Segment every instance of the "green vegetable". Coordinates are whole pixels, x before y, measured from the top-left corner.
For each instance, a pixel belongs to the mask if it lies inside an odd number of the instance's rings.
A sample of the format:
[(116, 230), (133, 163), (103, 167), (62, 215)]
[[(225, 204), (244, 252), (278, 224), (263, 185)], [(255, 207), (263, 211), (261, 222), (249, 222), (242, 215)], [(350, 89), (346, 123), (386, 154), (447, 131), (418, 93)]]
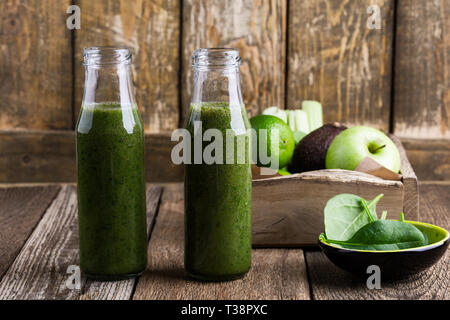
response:
[(282, 168), (277, 171), (278, 173), (279, 174), (283, 176), (289, 175), (291, 174), (287, 169), (287, 167), (283, 167), (285, 168)]
[(287, 122), (287, 116), (286, 111), (278, 108), (279, 107), (273, 106), (272, 107), (266, 108), (263, 112), (263, 114), (268, 115), (272, 115), (277, 117), (284, 121), (286, 124)]
[(297, 145), (307, 134), (303, 132), (299, 131), (293, 131), (294, 141), (295, 139), (295, 145)]
[[(330, 199), (327, 203), (324, 212), (325, 233), (327, 238), (339, 241), (346, 241), (353, 237), (356, 232), (371, 221), (361, 202), (362, 198), (356, 195), (350, 194), (340, 194)], [(383, 196), (383, 194), (380, 194), (367, 204), (371, 215), (370, 215), (373, 220), (377, 220), (376, 209), (376, 205)]]
[(401, 221), (389, 220), (378, 220), (363, 226), (349, 241), (340, 241), (328, 239), (328, 242), (340, 245), (345, 248), (363, 250), (396, 250), (407, 249), (422, 246), (425, 244), (425, 239), (421, 231), (412, 225)]
[(284, 121), (290, 127), (293, 132), (298, 131), (303, 132), (307, 134), (320, 127), (323, 125), (323, 120), (322, 107), (320, 103), (316, 101), (303, 101), (302, 105), (303, 109), (284, 110), (274, 106), (269, 107), (264, 110), (262, 114), (268, 115), (272, 115), (277, 117)]
[(295, 131), (299, 131), (307, 133), (312, 132), (309, 128), (309, 121), (307, 112), (303, 110), (297, 109), (299, 110), (294, 110), (290, 111), (290, 114), (294, 114), (294, 119), (293, 119), (295, 126)]
[(332, 198), (328, 201), (324, 211), (325, 235), (321, 236), (325, 238), (327, 242), (339, 245), (344, 248), (363, 250), (397, 250), (406, 249), (423, 246), (429, 241), (420, 230), (413, 225), (405, 222), (403, 211), (400, 215), (400, 221), (392, 220), (386, 220), (387, 211), (383, 211), (380, 221), (377, 218), (376, 209), (376, 205), (383, 195), (382, 193), (368, 203), (363, 198), (350, 194), (341, 194)]
[[(368, 217), (370, 222), (376, 221), (375, 220), (372, 215), (372, 214), (369, 209), (367, 203), (365, 199), (361, 199), (361, 203), (364, 209), (364, 211)], [(376, 218), (376, 214), (375, 212), (375, 216)]]
[(322, 106), (319, 102), (315, 101), (303, 101), (302, 104), (302, 109), (307, 112), (309, 123), (309, 128), (310, 132), (314, 131), (314, 130), (323, 126), (323, 121)]

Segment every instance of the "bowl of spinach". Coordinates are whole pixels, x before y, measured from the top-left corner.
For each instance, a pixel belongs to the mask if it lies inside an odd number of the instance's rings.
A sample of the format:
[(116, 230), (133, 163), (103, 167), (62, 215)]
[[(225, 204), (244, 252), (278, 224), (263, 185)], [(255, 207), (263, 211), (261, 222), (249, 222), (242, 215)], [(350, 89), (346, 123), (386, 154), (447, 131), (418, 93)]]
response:
[(382, 194), (369, 201), (352, 194), (340, 194), (330, 199), (324, 209), (324, 218), (325, 232), (319, 236), (319, 245), (327, 257), (340, 268), (350, 272), (365, 275), (368, 267), (374, 265), (380, 267), (381, 275), (384, 279), (404, 278), (425, 270), (437, 262), (446, 251), (449, 244), (449, 234), (447, 230), (437, 226), (421, 222), (405, 220), (402, 212), (399, 220), (386, 220), (387, 212), (383, 211), (379, 218), (375, 207), (383, 196)]

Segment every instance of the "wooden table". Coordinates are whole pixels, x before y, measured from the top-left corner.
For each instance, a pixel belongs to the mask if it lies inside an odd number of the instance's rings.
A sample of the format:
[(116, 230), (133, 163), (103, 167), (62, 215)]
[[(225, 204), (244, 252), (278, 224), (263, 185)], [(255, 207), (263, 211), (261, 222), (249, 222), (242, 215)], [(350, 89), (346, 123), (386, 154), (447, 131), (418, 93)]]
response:
[[(254, 249), (252, 269), (246, 277), (237, 281), (221, 283), (198, 283), (187, 278), (183, 268), (183, 201), (182, 184), (166, 185), (148, 185), (147, 190), (148, 228), (150, 236), (149, 247), (148, 269), (140, 278), (116, 282), (98, 282), (81, 278), (81, 289), (68, 289), (66, 283), (69, 276), (66, 269), (71, 265), (78, 265), (78, 247), (76, 187), (72, 185), (0, 186), (0, 299), (450, 299), (449, 286), (450, 282), (449, 253), (436, 265), (429, 270), (409, 279), (382, 284), (382, 290), (368, 290), (364, 282), (337, 268), (319, 250), (305, 249)], [(449, 228), (450, 183), (429, 183), (420, 185), (421, 220)]]

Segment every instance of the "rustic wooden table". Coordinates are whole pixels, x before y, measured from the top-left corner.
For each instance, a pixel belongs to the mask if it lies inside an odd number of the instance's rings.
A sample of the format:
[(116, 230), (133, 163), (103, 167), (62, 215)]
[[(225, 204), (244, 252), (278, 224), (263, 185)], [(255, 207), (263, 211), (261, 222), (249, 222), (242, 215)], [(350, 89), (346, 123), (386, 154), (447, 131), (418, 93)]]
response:
[[(100, 282), (81, 279), (81, 290), (68, 289), (66, 283), (69, 276), (67, 270), (69, 265), (78, 265), (78, 251), (76, 187), (72, 185), (18, 186), (4, 186), (0, 188), (0, 299), (446, 299), (450, 298), (449, 286), (450, 282), (449, 253), (436, 265), (429, 270), (409, 279), (382, 284), (382, 290), (368, 290), (364, 281), (352, 276), (334, 266), (320, 251), (307, 249), (254, 249), (253, 254), (253, 266), (247, 276), (241, 280), (223, 283), (199, 283), (188, 279), (183, 269), (183, 201), (182, 184), (161, 186), (149, 185), (147, 189), (148, 229), (150, 234), (148, 268), (140, 278), (116, 282)], [(450, 183), (428, 183), (420, 185), (421, 220), (449, 228)]]

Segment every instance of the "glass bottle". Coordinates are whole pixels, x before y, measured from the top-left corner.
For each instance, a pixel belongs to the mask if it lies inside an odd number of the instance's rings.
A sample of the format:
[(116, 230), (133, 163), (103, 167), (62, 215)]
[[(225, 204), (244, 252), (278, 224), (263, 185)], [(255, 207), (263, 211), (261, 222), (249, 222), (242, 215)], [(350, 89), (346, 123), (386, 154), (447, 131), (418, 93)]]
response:
[(92, 47), (84, 50), (85, 80), (84, 95), (76, 129), (78, 193), (79, 240), (81, 269), (88, 277), (105, 280), (117, 280), (136, 276), (143, 272), (146, 266), (147, 254), (147, 239), (144, 164), (144, 134), (142, 121), (134, 97), (131, 75), (131, 54), (129, 49), (124, 47)]
[[(186, 125), (191, 139), (191, 163), (185, 164), (185, 267), (190, 276), (201, 280), (212, 281), (220, 281), (238, 279), (247, 273), (251, 265), (251, 195), (252, 191), (250, 126), (241, 94), (239, 68), (241, 60), (238, 50), (222, 48), (198, 49), (193, 55), (193, 65), (194, 81), (192, 99)], [(217, 148), (212, 148), (212, 142), (216, 143)]]

